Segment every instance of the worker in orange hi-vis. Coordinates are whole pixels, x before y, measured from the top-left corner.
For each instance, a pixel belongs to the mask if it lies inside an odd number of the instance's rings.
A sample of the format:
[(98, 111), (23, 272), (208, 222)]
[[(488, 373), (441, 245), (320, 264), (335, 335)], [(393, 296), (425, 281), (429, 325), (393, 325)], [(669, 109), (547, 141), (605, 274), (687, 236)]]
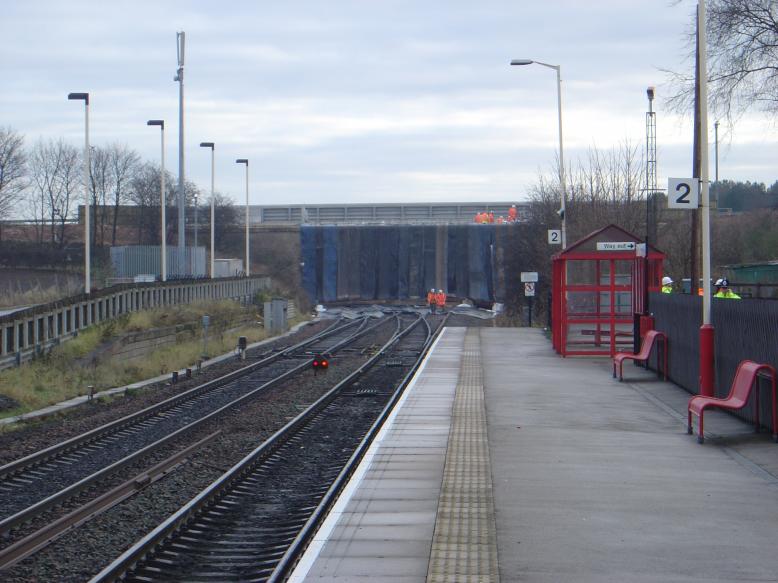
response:
[(515, 222), (517, 217), (517, 210), (515, 205), (512, 205), (509, 210), (508, 213), (508, 218), (510, 222)]
[(491, 224), (495, 223), (494, 222), (494, 214), (491, 210), (488, 215), (488, 222)]
[(441, 288), (437, 292), (435, 297), (438, 310), (441, 313), (445, 312), (446, 299), (446, 295)]
[(429, 309), (432, 314), (436, 314), (436, 308), (437, 300), (436, 293), (434, 289), (430, 289), (427, 295), (427, 300)]

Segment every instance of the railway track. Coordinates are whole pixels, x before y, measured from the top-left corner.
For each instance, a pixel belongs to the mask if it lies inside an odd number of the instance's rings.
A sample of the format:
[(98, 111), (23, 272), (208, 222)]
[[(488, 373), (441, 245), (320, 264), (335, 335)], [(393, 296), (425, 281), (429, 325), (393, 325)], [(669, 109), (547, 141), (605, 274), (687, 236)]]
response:
[(167, 445), (177, 443), (188, 433), (205, 423), (231, 410), (265, 390), (308, 367), (312, 354), (327, 354), (334, 353), (372, 331), (383, 323), (369, 325), (366, 318), (343, 324), (338, 324), (307, 340), (148, 408), (41, 451), (0, 467), (0, 534), (7, 534), (107, 477)]
[(398, 323), (397, 333), (370, 359), (252, 452), (95, 577), (92, 581), (145, 581), (158, 580), (215, 581), (233, 580), (254, 581), (280, 580), (302, 551), (320, 519), (345, 483), (429, 345), (433, 331), (426, 319), (403, 317)]

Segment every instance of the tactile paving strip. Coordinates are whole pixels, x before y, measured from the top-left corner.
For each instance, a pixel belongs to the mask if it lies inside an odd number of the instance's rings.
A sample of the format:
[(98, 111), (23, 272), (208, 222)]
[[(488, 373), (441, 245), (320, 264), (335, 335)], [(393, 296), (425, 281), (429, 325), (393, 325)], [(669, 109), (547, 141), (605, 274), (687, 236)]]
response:
[(483, 384), (483, 376), (480, 353), (480, 338), (478, 329), (472, 328), (466, 333), (463, 355), (453, 408), (452, 420), (427, 578), (430, 583), (474, 582), (487, 583), (499, 581), (497, 554), (497, 543)]

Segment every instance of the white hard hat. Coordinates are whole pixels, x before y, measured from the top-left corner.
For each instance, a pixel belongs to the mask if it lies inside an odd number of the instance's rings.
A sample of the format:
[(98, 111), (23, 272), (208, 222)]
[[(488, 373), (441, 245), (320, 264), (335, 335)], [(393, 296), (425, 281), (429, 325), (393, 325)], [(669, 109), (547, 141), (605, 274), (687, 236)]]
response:
[(717, 280), (716, 281), (714, 285), (717, 286), (723, 286), (725, 285), (725, 281), (721, 278)]
[(662, 279), (662, 284), (663, 286), (667, 285), (671, 285), (673, 282), (672, 278), (668, 276), (664, 276)]

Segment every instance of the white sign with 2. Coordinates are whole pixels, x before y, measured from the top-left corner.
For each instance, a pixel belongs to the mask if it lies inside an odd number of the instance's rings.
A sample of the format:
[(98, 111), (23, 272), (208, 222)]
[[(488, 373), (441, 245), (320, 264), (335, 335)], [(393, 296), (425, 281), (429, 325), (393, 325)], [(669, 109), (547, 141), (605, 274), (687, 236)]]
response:
[(699, 207), (699, 200), (700, 184), (698, 178), (668, 178), (668, 187), (667, 191), (668, 201), (668, 208), (677, 209), (695, 209)]

